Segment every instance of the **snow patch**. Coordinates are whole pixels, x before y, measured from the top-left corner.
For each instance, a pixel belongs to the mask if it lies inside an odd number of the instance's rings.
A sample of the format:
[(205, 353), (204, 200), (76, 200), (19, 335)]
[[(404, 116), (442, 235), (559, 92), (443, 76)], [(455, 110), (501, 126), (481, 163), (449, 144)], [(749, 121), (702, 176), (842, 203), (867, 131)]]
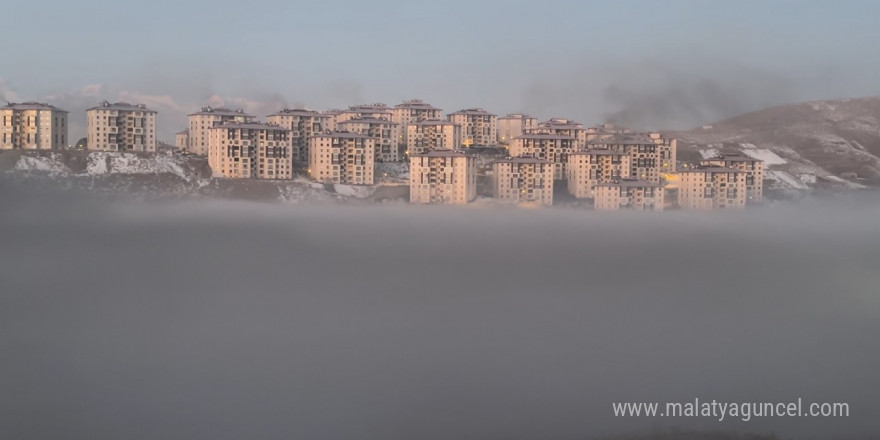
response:
[(14, 167), (14, 171), (22, 171), (33, 172), (31, 171), (46, 172), (52, 174), (68, 174), (70, 171), (64, 164), (58, 161), (54, 155), (47, 157), (43, 157), (21, 156), (17, 161)]
[(358, 198), (365, 198), (369, 196), (372, 192), (372, 188), (368, 186), (358, 186), (343, 184), (334, 184), (334, 191), (341, 195)]
[(766, 170), (765, 175), (768, 179), (774, 180), (786, 186), (791, 188), (805, 190), (810, 188), (806, 184), (797, 178), (793, 176), (787, 172), (778, 170)]
[(760, 160), (764, 162), (765, 166), (774, 165), (781, 165), (787, 163), (787, 161), (779, 156), (775, 153), (768, 149), (747, 148), (742, 150), (744, 154), (752, 158)]
[(707, 149), (699, 150), (699, 154), (701, 155), (702, 159), (711, 159), (719, 156), (719, 151), (713, 148), (709, 148)]
[(866, 188), (866, 186), (853, 182), (849, 181), (833, 175), (824, 176), (825, 179), (833, 182), (840, 183), (845, 185), (851, 189), (862, 189)]

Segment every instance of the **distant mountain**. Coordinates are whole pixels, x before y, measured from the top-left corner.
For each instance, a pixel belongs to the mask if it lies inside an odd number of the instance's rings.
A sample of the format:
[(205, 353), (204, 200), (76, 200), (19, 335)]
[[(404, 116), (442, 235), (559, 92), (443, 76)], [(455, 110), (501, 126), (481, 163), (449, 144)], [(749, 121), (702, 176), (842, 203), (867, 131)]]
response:
[(740, 151), (751, 156), (765, 160), (770, 188), (783, 188), (806, 189), (826, 187), (841, 187), (856, 188), (880, 186), (880, 97), (809, 102), (770, 108), (742, 115), (688, 131), (671, 133), (679, 139), (679, 160), (696, 160), (713, 155), (721, 151)]

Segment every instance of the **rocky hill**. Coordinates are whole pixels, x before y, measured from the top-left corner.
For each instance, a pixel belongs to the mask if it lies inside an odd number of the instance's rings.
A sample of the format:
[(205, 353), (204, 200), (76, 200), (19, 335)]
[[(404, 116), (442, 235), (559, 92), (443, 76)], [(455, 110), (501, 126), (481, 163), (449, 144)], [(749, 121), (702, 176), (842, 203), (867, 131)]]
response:
[(807, 189), (828, 188), (860, 188), (880, 186), (880, 97), (810, 102), (775, 107), (746, 114), (688, 131), (672, 133), (679, 139), (679, 159), (694, 160), (726, 150), (735, 150), (763, 160), (768, 167), (769, 188)]

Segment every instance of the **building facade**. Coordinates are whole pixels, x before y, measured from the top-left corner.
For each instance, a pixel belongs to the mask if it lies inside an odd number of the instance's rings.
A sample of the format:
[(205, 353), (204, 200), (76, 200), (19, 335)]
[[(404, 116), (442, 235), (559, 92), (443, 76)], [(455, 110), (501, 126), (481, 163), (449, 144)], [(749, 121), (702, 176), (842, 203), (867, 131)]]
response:
[(627, 210), (650, 211), (662, 211), (664, 207), (664, 191), (660, 183), (631, 179), (622, 179), (618, 181), (598, 183), (595, 189), (594, 206), (596, 210)]
[(272, 180), (291, 179), (293, 175), (293, 153), (288, 129), (279, 126), (254, 122), (239, 123), (232, 122), (211, 127), (208, 136), (208, 161), (214, 176), (233, 179), (267, 179)]
[(382, 162), (398, 161), (399, 157), (398, 140), (396, 134), (398, 132), (396, 124), (387, 119), (380, 119), (372, 117), (358, 117), (339, 122), (337, 125), (338, 131), (342, 131), (361, 134), (371, 137), (375, 140), (375, 160)]
[(447, 115), (447, 119), (451, 122), (461, 126), (462, 134), (462, 144), (467, 147), (474, 146), (492, 146), (497, 145), (497, 115), (492, 114), (480, 108), (472, 108), (458, 111)]
[(329, 118), (325, 115), (319, 112), (302, 109), (288, 109), (286, 108), (278, 112), (267, 117), (267, 121), (271, 124), (277, 125), (289, 130), (294, 153), (295, 162), (305, 164), (308, 160), (309, 137), (322, 133), (327, 130), (325, 123)]
[(65, 148), (68, 143), (68, 112), (44, 103), (27, 102), (23, 103), (9, 103), (5, 106), (0, 108), (0, 150), (15, 149), (42, 150), (56, 150)]
[(242, 109), (232, 110), (225, 108), (204, 107), (198, 112), (188, 115), (188, 142), (187, 151), (194, 154), (203, 155), (207, 155), (210, 130), (216, 126), (229, 123), (247, 123), (254, 122), (257, 118), (246, 113)]
[(752, 204), (761, 203), (763, 199), (764, 162), (760, 160), (752, 158), (743, 154), (723, 154), (717, 157), (701, 161), (701, 165), (708, 166), (715, 166), (736, 169), (740, 170), (746, 173), (746, 204)]
[(189, 134), (188, 130), (184, 130), (175, 134), (175, 146), (182, 151), (187, 151), (189, 142)]
[(410, 156), (410, 202), (416, 204), (467, 204), (476, 197), (476, 178), (475, 157), (461, 151), (449, 150), (435, 150), (422, 154)]
[(515, 157), (501, 160), (493, 163), (493, 177), (492, 181), (493, 197), (499, 200), (528, 204), (551, 206), (553, 202), (554, 175), (553, 168), (553, 163), (531, 157)]
[(746, 186), (746, 171), (730, 168), (713, 166), (697, 166), (679, 172), (680, 178), (678, 192), (678, 204), (681, 209), (690, 210), (736, 209), (741, 209), (745, 207), (747, 195)]
[(498, 126), (497, 133), (499, 144), (508, 145), (512, 143), (514, 139), (536, 128), (537, 124), (537, 118), (528, 115), (516, 113), (512, 113), (503, 117), (499, 117), (497, 121)]
[(609, 183), (630, 177), (631, 168), (630, 163), (630, 155), (622, 151), (590, 149), (569, 154), (567, 170), (567, 187), (570, 194), (579, 199), (590, 199), (595, 197), (594, 189), (598, 183)]
[(406, 131), (407, 133), (408, 145), (406, 153), (410, 155), (424, 154), (429, 151), (442, 149), (453, 150), (460, 148), (462, 142), (461, 127), (451, 122), (438, 119), (430, 119), (409, 124)]
[(533, 127), (523, 131), (528, 134), (548, 134), (572, 137), (576, 139), (576, 149), (581, 150), (585, 148), (586, 144), (586, 130), (582, 124), (578, 122), (563, 118), (554, 118), (540, 123)]
[(392, 114), (391, 121), (396, 123), (398, 144), (405, 150), (408, 149), (409, 144), (408, 135), (409, 133), (408, 128), (410, 124), (428, 120), (437, 120), (442, 119), (442, 110), (415, 98), (414, 100), (409, 100), (397, 105), (391, 110)]
[(336, 131), (338, 132), (328, 132), (314, 136), (309, 139), (309, 172), (311, 177), (317, 181), (327, 183), (362, 185), (374, 185), (375, 139), (363, 134)]
[(89, 150), (112, 151), (136, 151), (155, 152), (157, 144), (156, 134), (157, 130), (156, 122), (157, 112), (149, 109), (144, 105), (121, 102), (111, 103), (104, 101), (99, 106), (87, 109), (87, 146)]
[(554, 180), (560, 180), (566, 179), (567, 173), (568, 155), (576, 151), (577, 139), (570, 136), (545, 133), (537, 134), (533, 133), (523, 135), (514, 139), (513, 143), (509, 148), (510, 157), (525, 156), (534, 157), (554, 164)]
[(630, 156), (630, 171), (629, 176), (636, 179), (659, 183), (665, 173), (675, 172), (675, 141), (662, 138), (657, 134), (653, 135), (633, 134), (625, 135), (617, 135), (593, 141), (588, 144), (590, 149), (608, 150), (626, 153)]

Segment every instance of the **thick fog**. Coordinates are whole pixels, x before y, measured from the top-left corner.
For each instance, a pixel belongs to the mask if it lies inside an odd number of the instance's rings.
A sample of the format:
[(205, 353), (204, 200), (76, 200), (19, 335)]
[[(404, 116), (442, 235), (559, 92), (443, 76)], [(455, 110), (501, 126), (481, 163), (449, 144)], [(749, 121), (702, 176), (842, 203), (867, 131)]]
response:
[[(289, 206), (228, 202), (145, 203), (103, 202), (62, 197), (26, 197), (3, 193), (0, 204), (0, 432), (8, 439), (579, 439), (672, 427), (764, 433), (801, 438), (866, 438), (879, 436), (880, 310), (880, 204), (874, 199), (842, 203), (819, 202), (738, 213), (625, 215), (561, 209), (534, 210), (392, 206)], [(850, 418), (777, 418), (719, 422), (706, 418), (614, 418), (611, 401), (790, 401), (801, 397), (808, 401), (848, 402)]]

